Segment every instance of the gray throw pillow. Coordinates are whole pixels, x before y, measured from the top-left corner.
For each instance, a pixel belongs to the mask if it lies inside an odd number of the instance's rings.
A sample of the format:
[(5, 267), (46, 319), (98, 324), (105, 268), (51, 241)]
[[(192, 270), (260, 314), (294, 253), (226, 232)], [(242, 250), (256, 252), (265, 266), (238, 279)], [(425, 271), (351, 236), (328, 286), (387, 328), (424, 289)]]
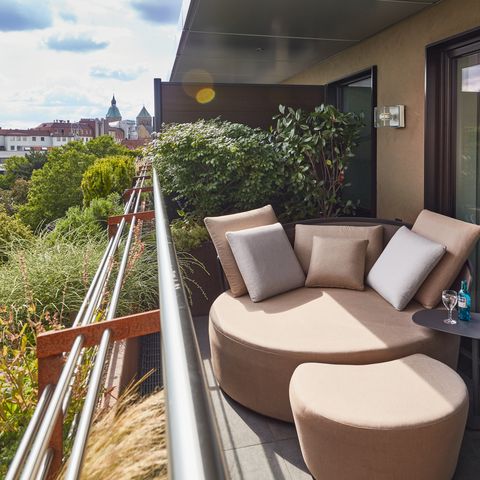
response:
[(253, 302), (257, 302), (281, 293), (304, 286), (305, 276), (286, 234), (280, 222), (275, 224), (251, 228), (233, 232), (227, 232), (226, 236), (233, 254), (250, 296)]
[(445, 247), (411, 231), (406, 227), (401, 227), (392, 238), (368, 274), (366, 282), (398, 310), (403, 310), (408, 304), (429, 274), (437, 264), (445, 253)]

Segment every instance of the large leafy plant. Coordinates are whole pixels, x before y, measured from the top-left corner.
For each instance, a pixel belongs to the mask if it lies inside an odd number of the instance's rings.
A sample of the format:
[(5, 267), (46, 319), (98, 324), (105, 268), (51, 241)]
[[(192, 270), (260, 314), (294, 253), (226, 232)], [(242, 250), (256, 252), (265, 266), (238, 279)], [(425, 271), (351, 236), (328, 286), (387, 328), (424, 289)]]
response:
[(258, 207), (273, 201), (281, 184), (281, 173), (278, 168), (278, 158), (274, 147), (268, 140), (268, 136), (266, 132), (243, 125), (215, 119), (216, 120), (200, 120), (193, 123), (166, 125), (149, 147), (149, 153), (153, 158), (160, 180), (163, 191), (177, 201), (180, 208), (200, 219), (206, 216), (226, 214)]
[(284, 161), (285, 172), (284, 177), (285, 205), (287, 216), (293, 219), (317, 216), (327, 217), (351, 214), (356, 207), (352, 201), (342, 201), (342, 190), (350, 185), (345, 182), (345, 173), (354, 154), (353, 150), (362, 124), (362, 118), (352, 113), (342, 113), (333, 106), (321, 104), (312, 112), (279, 106), (280, 114), (273, 118), (277, 120), (276, 127), (272, 133), (272, 139)]

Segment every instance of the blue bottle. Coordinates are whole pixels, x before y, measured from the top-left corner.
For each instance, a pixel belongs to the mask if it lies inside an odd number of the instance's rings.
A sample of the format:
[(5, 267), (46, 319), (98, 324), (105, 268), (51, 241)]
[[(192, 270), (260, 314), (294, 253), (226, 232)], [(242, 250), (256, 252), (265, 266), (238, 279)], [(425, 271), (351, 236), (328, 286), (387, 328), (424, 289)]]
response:
[(459, 320), (466, 321), (470, 321), (471, 315), (470, 313), (471, 309), (471, 297), (468, 291), (467, 285), (467, 281), (461, 281), (461, 289), (458, 293), (458, 316)]

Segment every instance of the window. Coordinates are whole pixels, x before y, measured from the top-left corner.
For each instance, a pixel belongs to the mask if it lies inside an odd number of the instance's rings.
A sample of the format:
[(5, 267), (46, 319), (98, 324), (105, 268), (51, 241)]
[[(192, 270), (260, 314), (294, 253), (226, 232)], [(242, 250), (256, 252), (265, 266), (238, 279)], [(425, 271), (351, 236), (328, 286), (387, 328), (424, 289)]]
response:
[(64, 137), (62, 137), (62, 141), (65, 142), (66, 140), (66, 138)]
[(17, 142), (18, 141), (21, 141), (21, 137), (16, 137)]
[(10, 150), (15, 150), (15, 146), (13, 145), (11, 145), (10, 148)]
[(60, 137), (56, 137), (56, 140), (59, 141), (62, 139)]
[(32, 137), (32, 141), (36, 141), (36, 137)]
[(17, 145), (17, 151), (22, 151), (23, 149), (23, 147), (19, 145)]
[(42, 142), (45, 141), (45, 137), (40, 137), (40, 139)]
[(27, 137), (22, 137), (23, 142), (24, 141), (27, 141)]

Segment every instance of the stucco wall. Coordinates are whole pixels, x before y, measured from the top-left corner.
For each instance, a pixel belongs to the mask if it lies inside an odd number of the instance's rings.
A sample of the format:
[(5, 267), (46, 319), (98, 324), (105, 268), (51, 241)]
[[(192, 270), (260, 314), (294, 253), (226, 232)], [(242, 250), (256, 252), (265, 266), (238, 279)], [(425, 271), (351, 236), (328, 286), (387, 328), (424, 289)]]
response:
[(425, 47), (432, 43), (480, 26), (480, 0), (444, 0), (439, 3), (320, 63), (288, 80), (286, 83), (313, 84), (325, 84), (360, 71), (373, 65), (378, 65), (378, 105), (406, 104), (406, 128), (402, 129), (381, 128), (377, 132), (378, 163), (377, 168), (377, 216), (385, 218), (398, 218), (412, 222), (423, 207), (424, 183), (424, 99), (425, 77)]

